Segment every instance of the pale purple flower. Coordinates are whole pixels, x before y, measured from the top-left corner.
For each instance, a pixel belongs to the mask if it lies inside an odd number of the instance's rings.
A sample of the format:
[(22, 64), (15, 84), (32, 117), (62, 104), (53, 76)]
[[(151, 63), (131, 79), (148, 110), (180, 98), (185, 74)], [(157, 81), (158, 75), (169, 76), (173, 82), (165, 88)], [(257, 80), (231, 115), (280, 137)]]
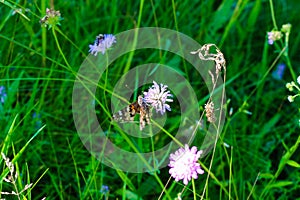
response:
[(198, 178), (198, 174), (202, 174), (205, 172), (201, 168), (199, 163), (197, 162), (201, 155), (203, 151), (202, 150), (198, 151), (197, 152), (197, 147), (193, 146), (190, 150), (188, 145), (186, 144), (184, 148), (182, 147), (175, 152), (174, 154), (170, 154), (170, 162), (168, 166), (170, 167), (169, 173), (170, 173), (173, 178), (175, 178), (175, 181), (183, 180), (184, 185), (185, 184), (186, 186), (191, 179), (191, 178), (196, 179)]
[(115, 42), (116, 44), (116, 37), (114, 35), (110, 34), (103, 34), (105, 35), (99, 34), (96, 38), (93, 45), (89, 45), (89, 52), (95, 56), (97, 56), (98, 52), (102, 52), (100, 53), (105, 54), (106, 50), (110, 48)]
[(5, 86), (0, 86), (0, 103), (4, 103), (7, 96), (7, 95), (6, 91)]
[(272, 32), (268, 32), (267, 35), (268, 33), (268, 43), (269, 45), (273, 45), (274, 41), (272, 38), (272, 34), (273, 36)]
[(268, 35), (268, 41), (269, 45), (273, 45), (274, 43), (274, 41), (281, 39), (283, 35), (282, 34), (280, 31), (276, 31), (274, 30), (272, 31), (267, 33)]
[(152, 106), (156, 111), (156, 112), (160, 112), (162, 116), (166, 111), (166, 110), (171, 111), (171, 109), (167, 102), (173, 102), (173, 99), (169, 99), (173, 97), (173, 96), (168, 89), (167, 91), (168, 86), (166, 85), (161, 84), (159, 85), (154, 81), (153, 80), (153, 85), (149, 88), (148, 92), (144, 92), (144, 101), (148, 104)]

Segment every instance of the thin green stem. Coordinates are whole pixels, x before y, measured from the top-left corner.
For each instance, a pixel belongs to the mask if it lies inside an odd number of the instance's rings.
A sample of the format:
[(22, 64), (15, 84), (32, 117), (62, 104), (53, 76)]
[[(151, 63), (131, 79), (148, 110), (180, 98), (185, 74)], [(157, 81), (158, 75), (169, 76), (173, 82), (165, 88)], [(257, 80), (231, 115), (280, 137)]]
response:
[(196, 200), (196, 193), (195, 182), (193, 178), (192, 180), (192, 184), (193, 192), (193, 196), (194, 200)]
[(153, 134), (152, 126), (151, 123), (149, 126), (149, 130), (151, 142), (151, 148), (152, 152), (153, 166), (155, 170), (157, 166), (156, 165), (155, 149), (154, 145)]
[[(177, 33), (178, 34), (180, 33), (178, 32), (179, 30), (177, 19), (176, 12), (176, 7), (175, 2), (176, 1), (172, 0), (172, 4), (173, 12), (174, 21)], [(178, 49), (182, 52), (180, 52), (183, 56), (184, 54), (181, 41), (179, 37), (179, 34), (177, 38), (178, 42), (177, 40), (180, 49)], [(187, 68), (186, 62), (183, 58), (182, 63), (183, 61), (183, 66), (185, 74), (188, 75), (189, 73), (188, 69)], [(187, 76), (188, 81), (189, 80), (189, 76)]]
[(278, 31), (277, 23), (276, 22), (274, 9), (273, 5), (273, 1), (271, 0), (269, 0), (270, 6), (271, 14), (273, 25), (276, 31), (277, 29)]
[[(47, 32), (46, 28), (42, 28), (42, 54), (45, 55), (46, 55), (47, 45)], [(46, 2), (47, 1), (43, 0), (41, 2), (41, 9), (43, 12), (43, 14), (45, 14), (46, 6)], [(42, 66), (45, 67), (46, 65), (46, 58), (44, 55), (42, 58)]]
[(56, 28), (52, 27), (52, 32), (56, 43), (57, 47), (67, 66), (70, 70), (71, 71), (73, 71), (66, 58), (61, 48), (56, 34), (55, 29)]
[(286, 60), (286, 63), (292, 76), (293, 80), (296, 80), (296, 75), (294, 70), (293, 69), (289, 56), (289, 36), (290, 32), (288, 30), (285, 34), (285, 50), (283, 54)]

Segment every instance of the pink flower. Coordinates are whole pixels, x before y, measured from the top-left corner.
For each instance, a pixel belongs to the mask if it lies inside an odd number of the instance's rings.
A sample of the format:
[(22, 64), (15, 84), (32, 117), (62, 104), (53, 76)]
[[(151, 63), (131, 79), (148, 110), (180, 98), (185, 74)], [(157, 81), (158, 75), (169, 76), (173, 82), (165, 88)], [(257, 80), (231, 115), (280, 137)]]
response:
[(175, 178), (175, 181), (183, 180), (184, 185), (185, 184), (186, 186), (191, 179), (191, 178), (196, 179), (198, 178), (198, 174), (203, 174), (204, 172), (201, 168), (199, 163), (197, 162), (201, 155), (203, 151), (202, 150), (198, 151), (197, 152), (197, 147), (193, 146), (190, 150), (188, 145), (186, 143), (185, 148), (181, 148), (177, 150), (174, 154), (170, 154), (170, 162), (168, 166), (170, 167), (169, 173), (170, 173), (173, 178)]

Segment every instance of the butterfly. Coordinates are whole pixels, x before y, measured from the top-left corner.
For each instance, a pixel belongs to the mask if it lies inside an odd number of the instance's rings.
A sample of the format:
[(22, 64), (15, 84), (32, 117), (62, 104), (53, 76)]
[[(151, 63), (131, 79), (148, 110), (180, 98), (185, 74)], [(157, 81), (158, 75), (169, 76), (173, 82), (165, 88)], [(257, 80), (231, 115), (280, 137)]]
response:
[(129, 105), (123, 109), (117, 112), (113, 115), (113, 119), (116, 121), (121, 122), (130, 122), (134, 121), (134, 118), (136, 114), (139, 114), (140, 116), (139, 120), (140, 130), (142, 130), (144, 129), (146, 124), (150, 124), (151, 114), (150, 108), (149, 106), (144, 100), (142, 96), (138, 96), (138, 97), (137, 101), (134, 102)]
[(103, 42), (104, 38), (104, 35), (102, 34), (98, 34), (100, 35), (96, 36), (95, 44), (98, 46), (99, 44)]

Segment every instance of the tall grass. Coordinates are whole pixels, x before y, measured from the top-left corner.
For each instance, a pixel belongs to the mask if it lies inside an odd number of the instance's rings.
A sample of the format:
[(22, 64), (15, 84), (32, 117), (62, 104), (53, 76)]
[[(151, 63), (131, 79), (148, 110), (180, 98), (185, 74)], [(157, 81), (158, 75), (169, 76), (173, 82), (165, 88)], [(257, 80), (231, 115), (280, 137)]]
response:
[[(7, 94), (4, 103), (0, 102), (0, 150), (15, 167), (14, 174), (18, 174), (12, 183), (4, 180), (11, 175), (3, 156), (0, 160), (0, 192), (6, 192), (26, 190), (18, 195), (2, 193), (0, 198), (39, 199), (126, 199), (158, 199), (175, 199), (178, 195), (185, 199), (299, 199), (299, 121), (299, 100), (291, 103), (286, 99), (290, 92), (284, 87), (287, 82), (294, 81), (299, 74), (299, 48), (300, 39), (297, 14), (300, 7), (297, 1), (263, 1), (259, 0), (237, 1), (149, 1), (49, 1), (0, 1), (0, 86), (4, 86)], [(86, 150), (78, 135), (73, 121), (72, 108), (72, 93), (77, 71), (88, 54), (88, 47), (99, 33), (109, 33), (116, 34), (133, 28), (158, 26), (181, 32), (195, 39), (202, 45), (206, 43), (214, 43), (221, 49), (227, 62), (226, 101), (227, 114), (224, 127), (216, 144), (214, 154), (211, 152), (200, 160), (205, 173), (186, 187), (181, 183), (171, 179), (166, 167), (154, 173), (135, 174), (113, 169), (104, 165)], [(111, 91), (120, 77), (135, 66), (148, 63), (159, 63), (171, 66), (185, 77), (193, 87), (199, 100), (199, 108), (203, 110), (207, 97), (207, 90), (201, 79), (194, 74), (190, 65), (171, 53), (158, 50), (146, 49), (128, 53), (116, 60), (99, 82), (98, 86)], [(163, 132), (147, 141), (143, 141), (124, 135), (121, 130), (110, 124), (111, 117), (107, 113), (113, 113), (107, 105), (110, 94), (99, 90), (96, 96), (96, 106), (100, 124), (106, 128), (110, 139), (120, 146), (129, 141), (146, 152), (170, 142), (170, 137)], [(292, 23), (292, 30), (288, 40), (288, 49), (283, 39), (274, 45), (268, 45), (267, 32), (286, 23)], [(61, 13), (63, 19), (55, 29), (42, 28), (39, 21), (45, 14), (46, 7), (52, 7)], [(166, 132), (172, 133), (181, 121), (174, 116), (180, 108), (174, 101), (173, 112), (167, 120)], [(279, 63), (285, 64), (285, 74), (278, 79), (272, 76)], [(148, 87), (137, 90), (135, 95)], [(193, 145), (197, 146), (200, 141), (196, 140)], [(136, 77), (135, 82), (144, 77)], [(128, 144), (128, 151), (133, 151)], [(127, 41), (116, 41), (121, 44)], [(148, 145), (155, 142), (155, 146)]]

